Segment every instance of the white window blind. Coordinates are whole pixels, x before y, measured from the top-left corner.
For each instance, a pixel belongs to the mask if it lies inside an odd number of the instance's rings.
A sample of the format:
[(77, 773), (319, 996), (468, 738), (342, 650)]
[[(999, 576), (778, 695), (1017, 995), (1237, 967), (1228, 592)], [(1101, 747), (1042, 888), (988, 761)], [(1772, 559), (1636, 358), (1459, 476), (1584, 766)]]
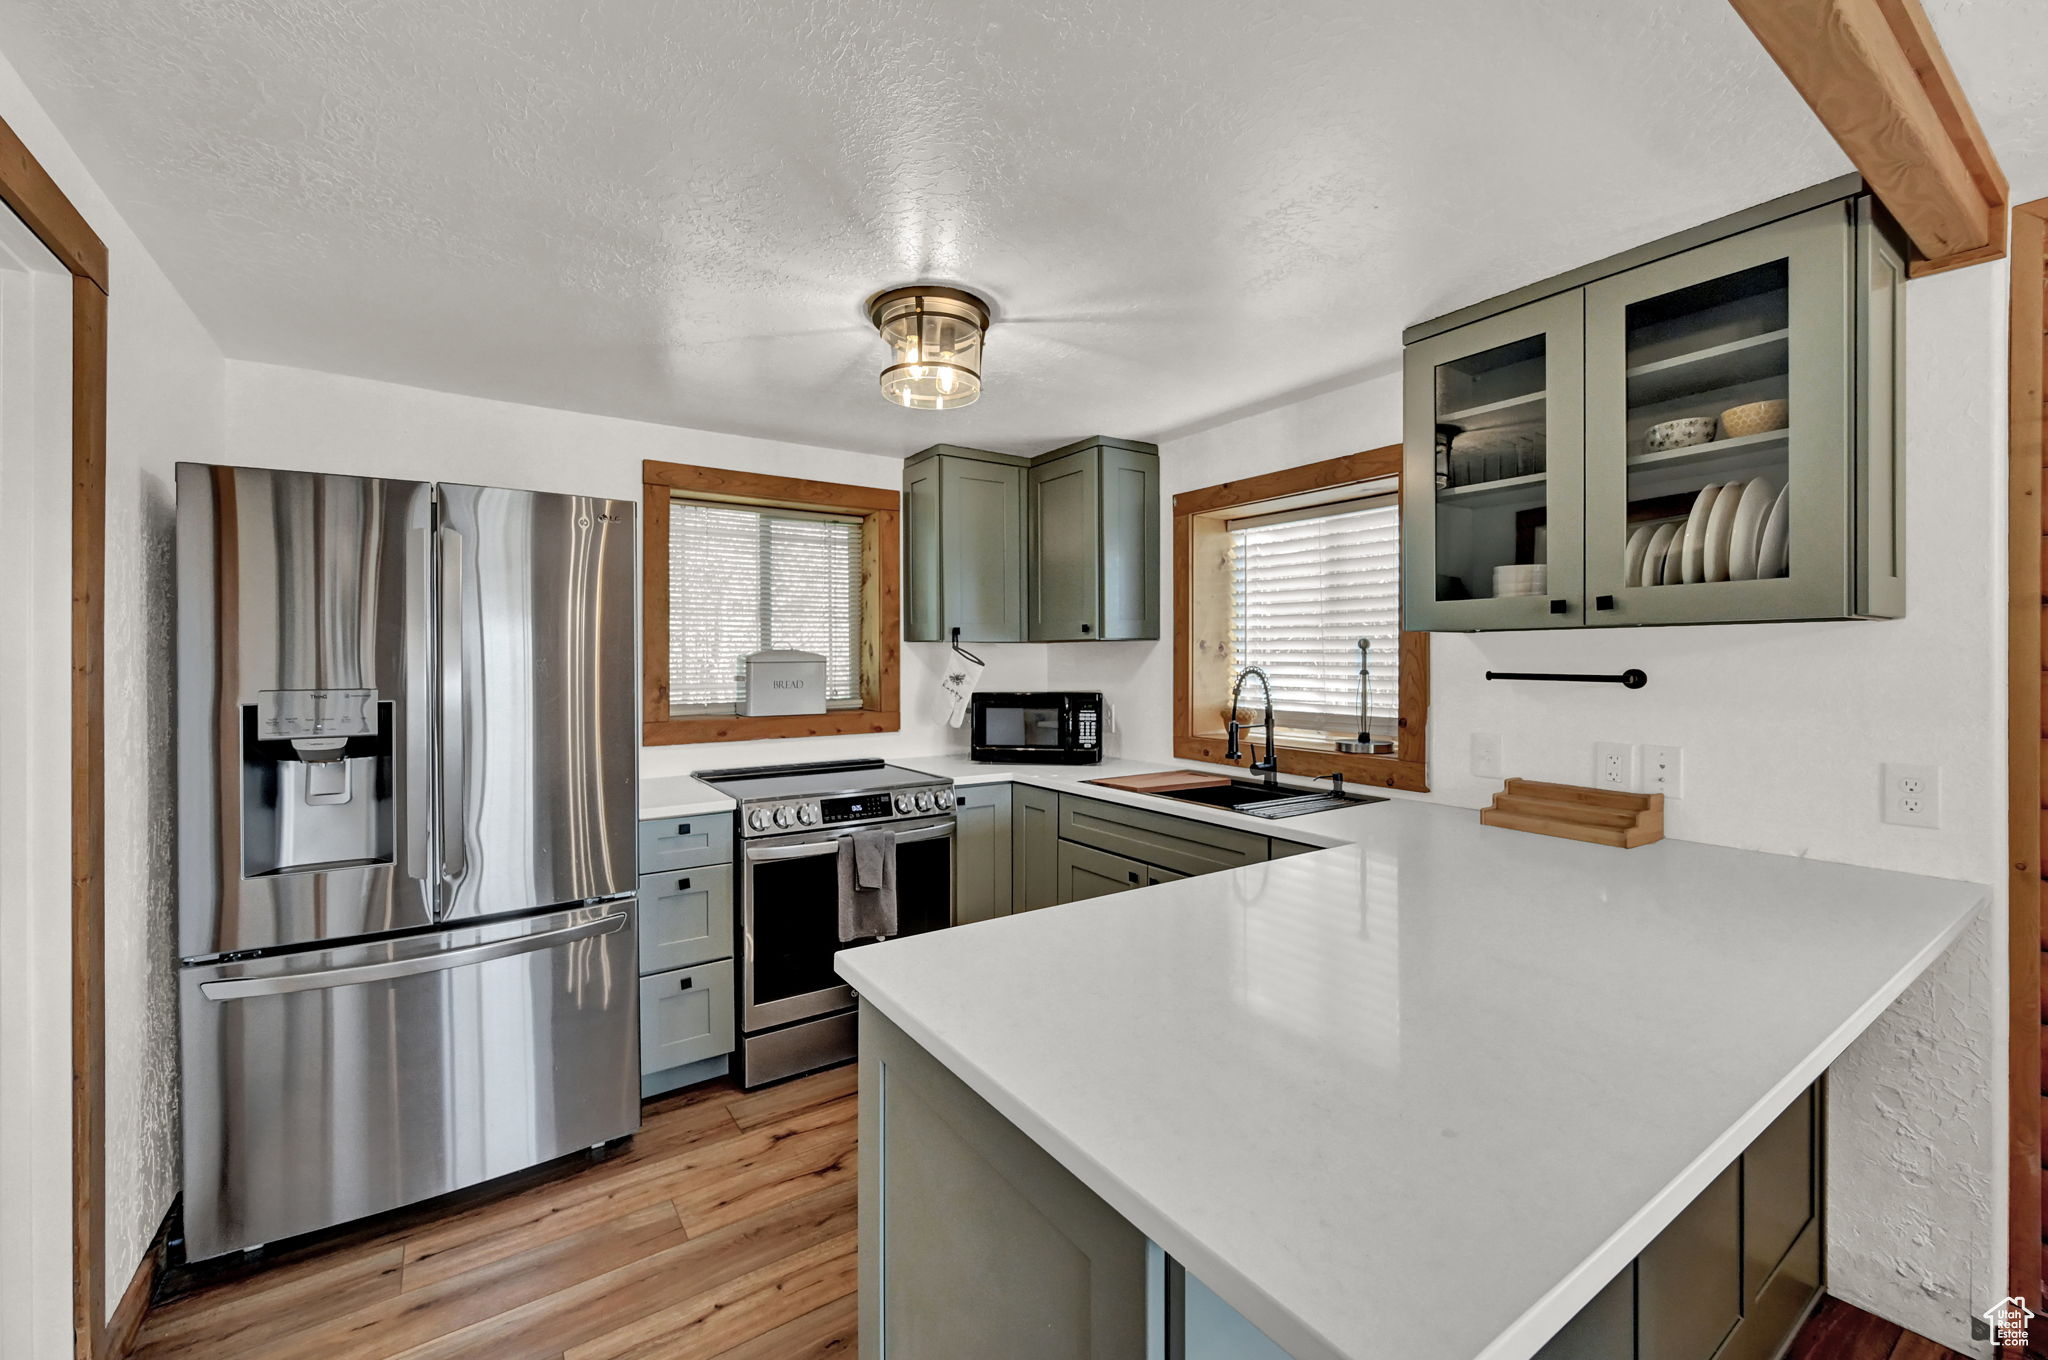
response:
[(744, 657), (762, 649), (799, 649), (825, 655), (828, 706), (856, 707), (860, 704), (858, 649), (861, 636), (861, 569), (862, 522), (860, 518), (679, 499), (672, 501), (669, 526), (670, 700), (674, 712), (733, 711), (740, 698)]
[[(1392, 740), (1399, 711), (1399, 513), (1392, 497), (1235, 520), (1228, 525), (1232, 553), (1231, 666), (1263, 668), (1273, 685), (1276, 720), (1285, 727), (1330, 736), (1348, 736), (1358, 731), (1359, 637), (1370, 639), (1370, 708), (1373, 734), (1382, 740)], [(1260, 695), (1255, 681), (1244, 690), (1243, 703), (1253, 706)]]

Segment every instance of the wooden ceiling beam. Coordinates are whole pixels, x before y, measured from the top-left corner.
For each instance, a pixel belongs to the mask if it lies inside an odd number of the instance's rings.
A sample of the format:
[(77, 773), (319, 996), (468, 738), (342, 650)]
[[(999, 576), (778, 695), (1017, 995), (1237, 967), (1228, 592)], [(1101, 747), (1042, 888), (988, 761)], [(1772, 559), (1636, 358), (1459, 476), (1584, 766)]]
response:
[(2007, 183), (1918, 0), (1729, 0), (1907, 234), (1916, 252), (1909, 271), (1916, 276), (2004, 257), (2007, 248)]

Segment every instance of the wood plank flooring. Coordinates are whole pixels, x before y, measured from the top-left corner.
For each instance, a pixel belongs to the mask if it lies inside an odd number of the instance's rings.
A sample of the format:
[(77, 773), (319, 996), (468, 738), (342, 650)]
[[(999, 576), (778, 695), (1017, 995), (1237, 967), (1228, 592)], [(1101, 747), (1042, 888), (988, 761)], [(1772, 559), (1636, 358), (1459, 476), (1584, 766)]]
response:
[[(855, 1070), (848, 1066), (749, 1094), (722, 1082), (647, 1105), (641, 1134), (613, 1157), (527, 1186), (383, 1220), (159, 1302), (142, 1325), (136, 1360), (824, 1360), (855, 1358)], [(1957, 1354), (1833, 1299), (1827, 1299), (1797, 1338), (1787, 1360), (1966, 1360)]]
[(213, 1282), (158, 1304), (145, 1321), (134, 1354), (140, 1360), (446, 1360), (487, 1356), (494, 1360), (835, 1360), (855, 1352), (855, 1069), (848, 1066), (748, 1095), (723, 1082), (649, 1104), (634, 1143), (611, 1157), (518, 1190), (406, 1217), (285, 1254), (255, 1272)]

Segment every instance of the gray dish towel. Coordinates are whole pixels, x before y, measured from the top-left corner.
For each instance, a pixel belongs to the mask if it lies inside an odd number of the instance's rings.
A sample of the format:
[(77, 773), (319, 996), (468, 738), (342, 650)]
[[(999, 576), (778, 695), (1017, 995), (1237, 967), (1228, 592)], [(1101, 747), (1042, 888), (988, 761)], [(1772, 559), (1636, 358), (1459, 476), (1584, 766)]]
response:
[(841, 943), (897, 935), (900, 931), (896, 882), (896, 842), (893, 830), (875, 828), (857, 831), (839, 841), (837, 860), (838, 892), (838, 936)]

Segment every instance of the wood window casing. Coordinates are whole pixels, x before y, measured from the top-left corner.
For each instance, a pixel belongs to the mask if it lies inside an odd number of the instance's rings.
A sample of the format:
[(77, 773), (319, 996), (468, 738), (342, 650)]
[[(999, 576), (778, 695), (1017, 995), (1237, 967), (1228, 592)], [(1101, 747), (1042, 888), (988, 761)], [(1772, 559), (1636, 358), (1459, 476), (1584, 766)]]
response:
[[(1227, 562), (1228, 520), (1245, 516), (1250, 508), (1339, 501), (1356, 496), (1373, 483), (1400, 479), (1404, 452), (1398, 444), (1178, 494), (1173, 502), (1174, 694), (1173, 751), (1180, 758), (1228, 765), (1222, 716), (1229, 703), (1231, 594)], [(1429, 634), (1402, 630), (1399, 648), (1399, 710), (1393, 755), (1341, 753), (1330, 744), (1283, 737), (1277, 749), (1282, 773), (1318, 777), (1341, 771), (1348, 782), (1426, 793), (1426, 736), (1429, 683)], [(1238, 763), (1250, 763), (1248, 747)]]
[[(656, 745), (887, 732), (900, 728), (899, 669), (901, 625), (899, 491), (649, 460), (643, 463), (643, 744)], [(813, 714), (752, 717), (738, 714), (674, 715), (670, 702), (670, 571), (669, 509), (678, 493), (697, 501), (842, 514), (862, 519), (862, 629), (859, 644), (860, 706)]]

